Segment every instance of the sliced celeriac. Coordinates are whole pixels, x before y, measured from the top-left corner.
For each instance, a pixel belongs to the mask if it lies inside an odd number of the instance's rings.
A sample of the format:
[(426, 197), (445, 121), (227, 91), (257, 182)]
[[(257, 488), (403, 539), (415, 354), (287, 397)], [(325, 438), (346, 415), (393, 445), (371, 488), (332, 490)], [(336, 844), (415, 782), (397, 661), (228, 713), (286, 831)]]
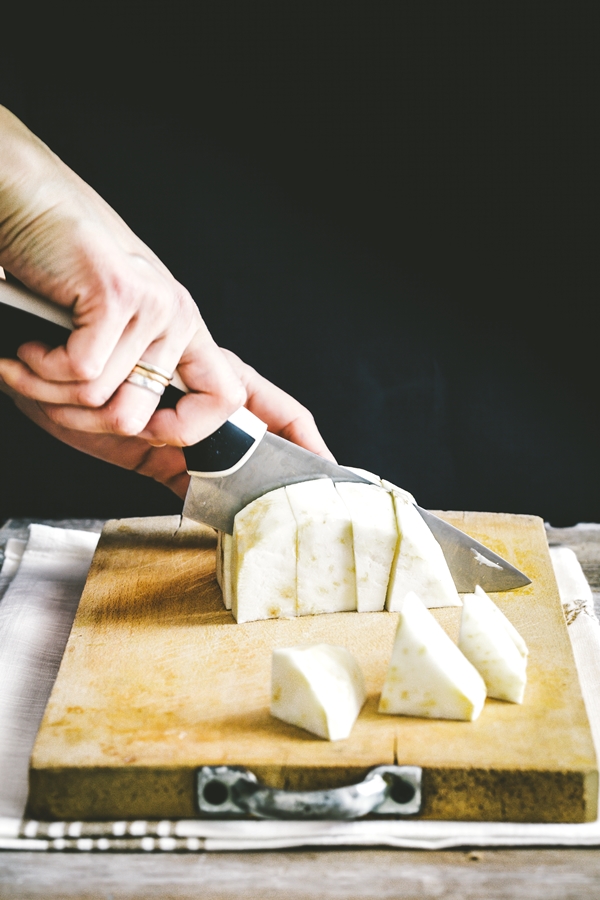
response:
[(352, 522), (354, 557), (356, 580), (357, 612), (380, 611), (384, 609), (390, 572), (398, 539), (398, 534), (392, 498), (391, 494), (374, 485), (346, 482), (339, 482), (335, 486), (346, 506)]
[(502, 623), (502, 627), (508, 632), (522, 657), (528, 657), (528, 648), (524, 639), (515, 627), (483, 589), (477, 584), (474, 594), (496, 617), (498, 621)]
[(485, 682), (488, 696), (516, 703), (522, 703), (526, 684), (527, 650), (525, 643), (514, 627), (479, 586), (474, 594), (463, 594), (463, 606), (459, 639), (459, 648), (480, 673)]
[(389, 491), (402, 497), (406, 500), (414, 504), (416, 503), (414, 496), (409, 492), (384, 479), (379, 479), (380, 482), (383, 488)]
[(231, 566), (232, 536), (224, 532), (218, 531), (217, 536), (216, 561), (216, 579), (222, 593), (224, 605), (226, 609), (231, 609)]
[(296, 613), (300, 615), (356, 610), (356, 583), (351, 519), (344, 503), (330, 479), (321, 479), (287, 486), (285, 490), (297, 524), (297, 598)]
[(453, 642), (415, 593), (411, 592), (404, 597), (390, 662), (379, 704), (380, 713), (432, 718), (454, 719), (472, 721), (480, 715), (486, 696), (486, 688), (482, 677)]
[(350, 466), (344, 466), (344, 467), (366, 479), (368, 481), (378, 486), (381, 486), (382, 482), (381, 478), (377, 475), (367, 470), (360, 467)]
[[(235, 516), (230, 569), (231, 574), (232, 612), (238, 623), (278, 617), (294, 617), (296, 613), (296, 521), (289, 502), (285, 488), (280, 488), (262, 496), (248, 505)], [(228, 546), (224, 540), (223, 549)]]
[(399, 540), (394, 561), (392, 566), (386, 602), (386, 608), (391, 611), (401, 610), (404, 599), (408, 593), (415, 592), (428, 607), (460, 606), (461, 602), (441, 547), (417, 510), (409, 495), (393, 490), (392, 493), (399, 535)]
[(223, 532), (219, 531), (217, 533), (216, 562), (216, 580), (222, 591), (223, 579)]
[(287, 723), (300, 727), (322, 738), (334, 741), (347, 738), (366, 699), (364, 679), (358, 663), (349, 651), (342, 647), (321, 644), (317, 645), (275, 649), (272, 656), (271, 714)]

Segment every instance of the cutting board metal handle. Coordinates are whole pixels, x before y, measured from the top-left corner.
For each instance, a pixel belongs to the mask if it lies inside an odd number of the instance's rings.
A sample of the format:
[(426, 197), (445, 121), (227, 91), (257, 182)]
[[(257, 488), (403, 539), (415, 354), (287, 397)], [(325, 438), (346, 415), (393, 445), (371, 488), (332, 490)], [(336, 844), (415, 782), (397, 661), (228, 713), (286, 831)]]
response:
[(406, 816), (419, 814), (422, 800), (421, 785), (422, 769), (415, 766), (379, 766), (371, 770), (362, 782), (353, 785), (318, 791), (287, 791), (270, 788), (260, 784), (252, 772), (242, 767), (232, 766), (205, 766), (198, 770), (196, 783), (197, 805), (201, 815), (213, 818), (237, 818), (246, 815), (264, 819), (293, 819), (297, 820), (316, 819), (355, 819), (369, 814)]

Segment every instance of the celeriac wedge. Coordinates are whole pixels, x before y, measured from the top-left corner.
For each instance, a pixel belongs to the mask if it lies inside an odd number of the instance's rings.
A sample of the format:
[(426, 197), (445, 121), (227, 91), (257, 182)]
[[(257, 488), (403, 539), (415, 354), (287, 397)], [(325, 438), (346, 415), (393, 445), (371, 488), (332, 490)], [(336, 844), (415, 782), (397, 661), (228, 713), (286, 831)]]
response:
[(392, 566), (386, 602), (386, 608), (390, 611), (399, 611), (407, 594), (414, 591), (427, 607), (460, 606), (461, 602), (442, 550), (439, 544), (414, 505), (408, 496), (393, 489), (392, 493), (399, 535), (399, 540), (394, 561)]
[(502, 623), (502, 627), (508, 632), (519, 652), (523, 657), (527, 657), (529, 652), (525, 641), (519, 632), (484, 590), (479, 585), (476, 586), (474, 594), (497, 618)]
[(526, 684), (527, 650), (525, 643), (514, 627), (482, 589), (478, 587), (475, 593), (463, 595), (463, 605), (459, 641), (459, 648), (480, 673), (485, 682), (488, 696), (516, 703), (522, 703)]
[(231, 609), (231, 566), (232, 536), (224, 532), (218, 531), (217, 536), (216, 561), (216, 579), (222, 593), (224, 605), (226, 609)]
[(364, 679), (358, 663), (349, 651), (341, 647), (321, 644), (277, 649), (273, 650), (272, 659), (271, 710), (272, 715), (290, 724), (295, 725), (328, 740), (334, 741), (347, 738), (366, 699)]
[[(278, 617), (294, 617), (296, 613), (296, 521), (290, 506), (285, 488), (280, 488), (264, 495), (251, 503), (238, 513), (235, 519), (231, 559), (232, 613), (238, 623)], [(224, 550), (228, 543), (223, 542)]]
[(297, 599), (296, 614), (301, 615), (356, 610), (356, 583), (351, 518), (331, 479), (319, 479), (312, 481), (289, 485), (285, 488), (297, 525)]
[(390, 493), (374, 485), (345, 482), (336, 483), (336, 489), (347, 507), (352, 523), (354, 556), (356, 579), (357, 612), (380, 611), (384, 609), (391, 567), (394, 558), (398, 535), (392, 497)]
[(480, 715), (486, 696), (485, 684), (479, 673), (453, 642), (414, 592), (410, 592), (404, 598), (390, 662), (379, 704), (380, 713), (432, 718), (454, 719), (473, 721)]
[(223, 532), (219, 531), (217, 533), (216, 562), (216, 580), (222, 591), (223, 579)]

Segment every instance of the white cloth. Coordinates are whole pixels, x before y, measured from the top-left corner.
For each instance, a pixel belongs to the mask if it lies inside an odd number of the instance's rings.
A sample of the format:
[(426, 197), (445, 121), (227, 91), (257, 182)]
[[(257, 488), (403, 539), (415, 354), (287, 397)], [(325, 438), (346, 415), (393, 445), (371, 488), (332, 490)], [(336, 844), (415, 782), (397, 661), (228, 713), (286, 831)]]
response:
[[(26, 549), (16, 546), (22, 542), (8, 542), (1, 578), (11, 581), (0, 604), (0, 816), (22, 816), (27, 796), (28, 762), (40, 722), (55, 679), (97, 541), (99, 536), (93, 533), (53, 528), (43, 525), (32, 525)], [(21, 559), (17, 569), (19, 553)]]
[(2, 599), (10, 583), (14, 577), (19, 567), (27, 542), (25, 541), (13, 538), (8, 540), (4, 552), (4, 561), (0, 573), (0, 600)]
[[(306, 846), (365, 846), (384, 845), (401, 848), (438, 849), (457, 847), (532, 846), (600, 846), (600, 822), (570, 825), (545, 824), (364, 820), (348, 822), (312, 821), (223, 821), (189, 820), (154, 822), (139, 821), (102, 823), (21, 821), (27, 789), (27, 771), (29, 756), (71, 626), (98, 535), (87, 533), (33, 526), (20, 567), (0, 605), (0, 848), (39, 850), (113, 850), (176, 851), (273, 849)], [(565, 612), (574, 611), (569, 630), (597, 752), (600, 748), (600, 628), (591, 606), (591, 593), (575, 554), (562, 548), (550, 548)], [(9, 579), (7, 572), (22, 548), (11, 547), (12, 562), (4, 565), (0, 578)]]

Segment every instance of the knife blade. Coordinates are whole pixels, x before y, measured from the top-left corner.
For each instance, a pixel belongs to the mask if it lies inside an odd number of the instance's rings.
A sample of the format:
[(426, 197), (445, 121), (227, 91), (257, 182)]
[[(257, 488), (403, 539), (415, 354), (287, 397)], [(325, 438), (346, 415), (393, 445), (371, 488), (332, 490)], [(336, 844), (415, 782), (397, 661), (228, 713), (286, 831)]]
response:
[[(187, 468), (191, 478), (183, 509), (183, 515), (231, 534), (235, 515), (251, 501), (277, 487), (317, 478), (330, 478), (334, 481), (371, 482), (358, 473), (324, 459), (299, 446), (267, 432), (267, 426), (243, 407), (210, 436), (193, 446), (183, 448)], [(415, 503), (417, 509), (440, 544), (459, 592), (472, 592), (477, 585), (490, 592), (513, 590), (531, 582), (526, 575), (487, 547)], [(8, 334), (6, 329), (0, 330), (0, 356), (13, 356), (20, 343), (38, 338), (55, 345), (65, 340), (65, 332), (74, 329), (67, 310), (17, 284), (0, 279), (0, 309), (12, 309), (16, 333)], [(186, 388), (176, 372), (173, 381), (161, 399), (161, 406), (174, 406)], [(47, 327), (40, 332), (39, 321)]]

